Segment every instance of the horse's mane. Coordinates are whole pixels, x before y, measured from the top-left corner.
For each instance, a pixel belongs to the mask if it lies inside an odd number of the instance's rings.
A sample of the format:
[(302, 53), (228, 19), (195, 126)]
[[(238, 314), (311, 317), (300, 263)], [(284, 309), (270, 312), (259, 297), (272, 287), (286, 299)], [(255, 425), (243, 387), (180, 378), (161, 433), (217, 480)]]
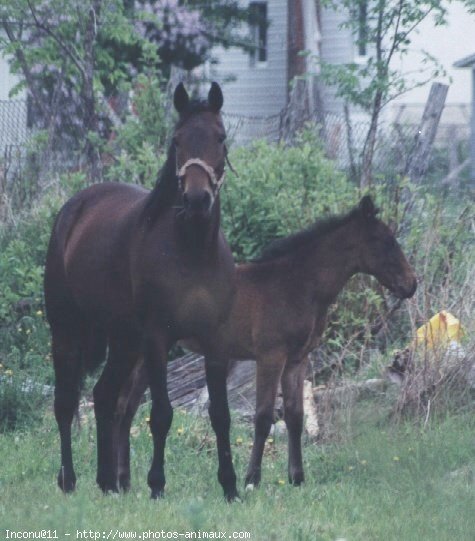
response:
[[(166, 161), (159, 172), (155, 186), (148, 197), (145, 209), (146, 216), (153, 221), (163, 213), (167, 209), (171, 207), (176, 201), (178, 190), (178, 184), (176, 174), (176, 155), (174, 143), (170, 143), (168, 148)], [(186, 110), (180, 114), (180, 118), (175, 127), (174, 131), (181, 127), (191, 116), (202, 112), (206, 112), (211, 110), (206, 100), (191, 100)]]
[(260, 256), (252, 261), (256, 263), (262, 263), (271, 261), (281, 257), (294, 254), (298, 251), (311, 243), (314, 244), (341, 226), (346, 224), (355, 217), (358, 212), (358, 206), (346, 214), (331, 216), (317, 220), (314, 224), (303, 230), (283, 238), (272, 241), (269, 245), (264, 248)]

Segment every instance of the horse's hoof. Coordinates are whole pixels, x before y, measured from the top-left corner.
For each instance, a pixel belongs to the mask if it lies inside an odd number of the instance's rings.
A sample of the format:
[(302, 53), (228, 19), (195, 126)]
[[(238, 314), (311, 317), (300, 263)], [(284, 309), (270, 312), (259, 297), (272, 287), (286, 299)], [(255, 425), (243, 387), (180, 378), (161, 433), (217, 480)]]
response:
[(97, 480), (97, 483), (104, 495), (115, 494), (119, 492), (118, 488), (116, 483), (108, 481)]
[(151, 499), (155, 500), (162, 499), (164, 496), (164, 489), (152, 489), (151, 492)]
[(74, 492), (76, 484), (76, 479), (74, 475), (72, 476), (64, 475), (64, 472), (60, 471), (59, 475), (58, 473), (57, 483), (60, 489), (66, 494)]
[(130, 483), (130, 477), (123, 476), (119, 476), (119, 487), (122, 492), (128, 492), (130, 489), (131, 484)]
[(304, 474), (302, 473), (298, 473), (291, 476), (289, 476), (289, 482), (292, 486), (297, 487), (301, 486), (304, 482)]

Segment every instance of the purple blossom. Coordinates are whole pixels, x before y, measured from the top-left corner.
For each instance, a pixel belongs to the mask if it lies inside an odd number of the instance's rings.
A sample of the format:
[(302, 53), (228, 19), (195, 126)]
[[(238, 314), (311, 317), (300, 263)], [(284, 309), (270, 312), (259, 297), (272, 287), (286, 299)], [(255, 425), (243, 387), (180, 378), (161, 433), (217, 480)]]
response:
[(185, 68), (190, 69), (203, 62), (207, 52), (211, 46), (211, 42), (206, 36), (206, 25), (199, 11), (190, 9), (180, 5), (177, 0), (162, 0), (152, 1), (136, 0), (135, 5), (136, 11), (143, 13), (143, 20), (136, 24), (136, 28), (140, 35), (156, 44), (161, 57), (165, 62), (180, 65)]

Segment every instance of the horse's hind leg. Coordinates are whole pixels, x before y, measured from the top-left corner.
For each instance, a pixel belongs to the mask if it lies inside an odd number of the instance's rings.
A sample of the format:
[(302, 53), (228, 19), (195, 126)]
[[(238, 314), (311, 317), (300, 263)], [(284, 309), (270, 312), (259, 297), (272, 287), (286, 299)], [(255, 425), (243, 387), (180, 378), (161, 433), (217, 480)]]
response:
[(135, 367), (127, 382), (126, 386), (123, 390), (119, 399), (119, 403), (123, 403), (124, 407), (119, 408), (120, 419), (118, 420), (120, 429), (118, 443), (118, 480), (120, 489), (126, 491), (130, 488), (130, 431), (133, 419), (139, 406), (148, 384), (148, 380), (144, 361), (141, 359)]
[(303, 428), (303, 385), (305, 377), (307, 364), (307, 357), (303, 361), (291, 363), (287, 363), (282, 376), (282, 388), (284, 404), (284, 418), (288, 432), (288, 472), (290, 485), (299, 486), (304, 480), (304, 475), (302, 459), (301, 439)]
[(94, 388), (94, 403), (97, 431), (97, 483), (104, 492), (118, 492), (118, 441), (119, 435), (120, 405), (119, 401), (120, 393), (127, 380), (139, 354), (139, 340), (137, 336), (127, 332), (118, 332), (109, 336), (109, 356), (102, 374)]
[(261, 468), (262, 458), (266, 440), (269, 434), (271, 426), (274, 420), (274, 409), (278, 386), (284, 365), (285, 361), (285, 356), (277, 353), (275, 356), (269, 355), (257, 361), (257, 373), (256, 396), (255, 430), (254, 439), (251, 457), (246, 476), (246, 488), (252, 488), (260, 484), (261, 476)]
[(76, 482), (76, 478), (73, 466), (71, 443), (71, 428), (72, 420), (78, 406), (81, 378), (81, 337), (78, 328), (64, 328), (52, 325), (52, 350), (55, 373), (55, 388), (54, 409), (60, 435), (61, 447), (61, 466), (58, 476), (58, 485), (65, 492), (70, 492), (74, 490)]

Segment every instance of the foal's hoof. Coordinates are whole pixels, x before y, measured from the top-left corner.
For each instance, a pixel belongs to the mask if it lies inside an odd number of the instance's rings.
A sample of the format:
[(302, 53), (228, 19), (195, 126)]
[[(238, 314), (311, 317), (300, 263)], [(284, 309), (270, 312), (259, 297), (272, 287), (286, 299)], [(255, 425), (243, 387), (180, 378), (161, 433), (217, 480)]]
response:
[(260, 471), (258, 471), (247, 475), (245, 479), (245, 483), (246, 491), (251, 491), (255, 489), (256, 488), (258, 488), (261, 480), (261, 475)]
[(57, 483), (60, 489), (66, 494), (71, 493), (75, 490), (76, 482), (76, 478), (74, 474), (70, 475), (65, 474), (61, 469), (57, 478)]
[(227, 503), (234, 503), (232, 502), (242, 503), (242, 501), (237, 490), (235, 489), (234, 489), (224, 493), (224, 495)]

